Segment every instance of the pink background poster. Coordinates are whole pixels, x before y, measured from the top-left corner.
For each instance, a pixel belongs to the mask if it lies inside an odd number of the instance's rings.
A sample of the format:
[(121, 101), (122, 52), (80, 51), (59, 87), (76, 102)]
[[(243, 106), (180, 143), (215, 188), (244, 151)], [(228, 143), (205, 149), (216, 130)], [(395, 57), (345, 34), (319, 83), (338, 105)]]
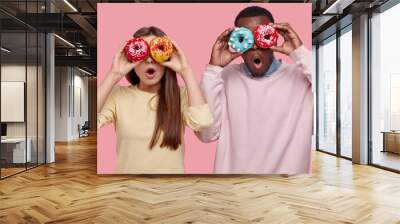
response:
[[(113, 56), (122, 44), (131, 37), (136, 30), (145, 26), (156, 26), (162, 29), (171, 38), (176, 41), (183, 50), (199, 81), (210, 58), (211, 49), (218, 35), (227, 28), (233, 26), (236, 15), (247, 6), (256, 5), (266, 8), (272, 13), (276, 22), (288, 22), (299, 35), (306, 47), (311, 49), (311, 4), (290, 4), (286, 3), (278, 4), (261, 3), (257, 4), (248, 3), (240, 4), (214, 4), (210, 3), (204, 4), (191, 3), (181, 4), (157, 4), (151, 3), (117, 4), (101, 3), (97, 5), (98, 13), (97, 56), (98, 86), (110, 68)], [(201, 143), (190, 129), (186, 128), (185, 139), (185, 173), (194, 173), (203, 174), (212, 173), (216, 147), (216, 143)], [(116, 138), (113, 125), (108, 125), (98, 130), (97, 143), (97, 170), (99, 174), (109, 174), (114, 173), (116, 158)], [(277, 52), (276, 56), (287, 62), (291, 61)], [(124, 78), (119, 85), (129, 85)], [(240, 58), (232, 63), (241, 63)], [(184, 84), (180, 79), (180, 85)]]

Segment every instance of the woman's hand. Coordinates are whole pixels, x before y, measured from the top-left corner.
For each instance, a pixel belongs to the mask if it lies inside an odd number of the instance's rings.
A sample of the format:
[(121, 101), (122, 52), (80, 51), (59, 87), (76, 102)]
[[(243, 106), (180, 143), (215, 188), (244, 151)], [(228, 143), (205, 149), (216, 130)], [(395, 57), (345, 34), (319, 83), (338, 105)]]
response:
[(175, 50), (169, 60), (161, 63), (160, 64), (167, 67), (171, 69), (177, 73), (182, 76), (185, 76), (188, 72), (190, 69), (190, 67), (184, 54), (181, 48), (172, 40), (170, 41), (173, 43)]
[(111, 69), (109, 73), (117, 83), (120, 80), (140, 63), (140, 61), (138, 62), (132, 62), (128, 60), (124, 53), (124, 48), (126, 43), (123, 44), (123, 45), (115, 55), (114, 55), (112, 64)]
[(180, 75), (185, 83), (188, 93), (188, 97), (189, 105), (192, 106), (202, 105), (206, 103), (196, 79), (195, 75), (187, 61), (187, 60), (182, 50), (175, 42), (171, 40), (175, 48), (175, 51), (171, 57), (169, 61), (162, 62), (160, 64), (167, 67), (171, 69)]
[(106, 100), (111, 92), (113, 87), (127, 74), (137, 65), (141, 62), (131, 62), (125, 57), (124, 52), (124, 47), (126, 43), (124, 44), (115, 55), (113, 59), (112, 66), (110, 70), (102, 81), (100, 85), (97, 90), (97, 112), (100, 112)]
[(219, 35), (216, 41), (213, 46), (212, 51), (212, 52), (209, 64), (218, 66), (223, 67), (227, 65), (232, 61), (241, 55), (240, 53), (234, 53), (229, 50), (229, 47), (228, 42), (230, 33), (234, 30), (234, 27), (233, 27), (226, 29), (224, 32)]
[(290, 25), (291, 24), (285, 23), (275, 23), (271, 25), (279, 32), (279, 33), (284, 39), (283, 45), (279, 46), (271, 46), (270, 49), (274, 51), (282, 53), (288, 55), (303, 44), (298, 35)]

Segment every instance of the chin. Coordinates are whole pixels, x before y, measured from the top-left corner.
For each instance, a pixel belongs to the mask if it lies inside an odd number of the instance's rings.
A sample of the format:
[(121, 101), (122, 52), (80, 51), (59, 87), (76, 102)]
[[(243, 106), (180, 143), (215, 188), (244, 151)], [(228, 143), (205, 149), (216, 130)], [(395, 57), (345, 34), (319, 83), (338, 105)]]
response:
[(250, 72), (253, 77), (258, 77), (256, 78), (261, 77), (263, 77), (266, 71), (266, 69), (259, 71), (261, 70), (255, 70), (248, 67)]
[(263, 76), (263, 74), (260, 74), (252, 73), (252, 76), (258, 78), (264, 77)]
[(142, 82), (147, 86), (153, 86), (159, 84), (161, 79), (154, 79), (150, 80), (146, 79), (141, 79), (141, 83)]
[(162, 72), (160, 71), (156, 72), (154, 71), (150, 73), (147, 72), (143, 74), (138, 74), (140, 81), (147, 85), (147, 86), (151, 86), (154, 85), (159, 84), (163, 76)]

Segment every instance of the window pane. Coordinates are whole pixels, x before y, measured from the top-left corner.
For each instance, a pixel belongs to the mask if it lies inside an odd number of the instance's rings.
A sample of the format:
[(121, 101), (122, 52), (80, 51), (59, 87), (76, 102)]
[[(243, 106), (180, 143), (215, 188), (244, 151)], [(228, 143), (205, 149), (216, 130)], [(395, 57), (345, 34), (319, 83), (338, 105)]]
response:
[(340, 40), (340, 70), (341, 68), (340, 77), (340, 109), (341, 131), (341, 155), (351, 158), (352, 156), (352, 34), (351, 29), (349, 31), (341, 35)]
[[(312, 47), (312, 87), (313, 96), (314, 108), (316, 105), (316, 94), (316, 78), (317, 58), (316, 47), (314, 44)], [(312, 145), (312, 149), (315, 150), (316, 148), (316, 110), (314, 110), (313, 119), (313, 128)]]
[(334, 35), (331, 40), (319, 46), (318, 51), (318, 105), (319, 109), (318, 113), (318, 148), (327, 152), (336, 153), (336, 40)]
[(372, 75), (371, 79), (372, 97), (371, 101), (372, 107), (371, 115), (372, 125), (372, 163), (398, 170), (400, 170), (400, 113), (399, 109), (400, 95), (400, 64), (398, 58), (398, 52), (400, 52), (400, 44), (393, 44), (398, 42), (398, 30), (392, 28), (398, 26), (398, 21), (400, 21), (400, 3), (392, 8), (380, 14), (375, 14), (371, 20), (372, 30), (372, 52), (371, 56), (372, 60)]

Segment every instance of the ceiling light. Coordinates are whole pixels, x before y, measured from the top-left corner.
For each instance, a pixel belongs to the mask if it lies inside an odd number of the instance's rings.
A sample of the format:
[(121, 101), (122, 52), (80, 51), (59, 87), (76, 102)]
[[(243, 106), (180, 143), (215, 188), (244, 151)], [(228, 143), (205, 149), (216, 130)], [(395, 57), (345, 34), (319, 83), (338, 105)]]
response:
[(346, 8), (354, 2), (356, 0), (337, 0), (327, 8), (322, 14), (342, 14), (344, 9)]
[(1, 51), (3, 51), (7, 53), (10, 53), (12, 51), (4, 47), (1, 47)]
[(73, 11), (78, 12), (78, 11), (68, 0), (64, 0), (65, 4), (67, 4)]
[(92, 76), (93, 74), (89, 72), (78, 67), (78, 71), (79, 70), (84, 73), (88, 75)]
[(68, 45), (74, 48), (75, 48), (75, 45), (74, 45), (70, 42), (60, 36), (56, 34), (53, 35)]

